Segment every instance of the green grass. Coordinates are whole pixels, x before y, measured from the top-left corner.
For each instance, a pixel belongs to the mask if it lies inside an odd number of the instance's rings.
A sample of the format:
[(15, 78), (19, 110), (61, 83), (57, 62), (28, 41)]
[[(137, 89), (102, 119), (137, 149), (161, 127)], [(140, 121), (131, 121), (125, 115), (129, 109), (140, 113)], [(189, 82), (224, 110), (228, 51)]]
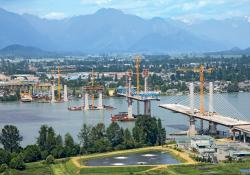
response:
[(16, 175), (51, 175), (52, 173), (50, 166), (41, 162), (35, 162), (33, 163), (27, 163), (26, 165), (26, 169), (22, 171), (14, 170), (12, 170), (13, 174)]
[(74, 175), (78, 174), (78, 171), (76, 167), (69, 161), (66, 162), (55, 164), (51, 166), (53, 171), (53, 174), (56, 175)]
[(141, 172), (155, 167), (156, 166), (126, 166), (122, 167), (89, 167), (83, 168), (80, 170), (80, 174), (83, 175), (87, 174), (90, 175), (124, 175), (133, 174), (137, 172)]
[(145, 175), (143, 174), (152, 175), (242, 175), (244, 174), (240, 172), (240, 169), (245, 168), (250, 168), (250, 161), (245, 161), (247, 162), (237, 163), (227, 163), (213, 164), (209, 164), (203, 163), (195, 165), (174, 165), (162, 170), (155, 171), (144, 173), (141, 174)]

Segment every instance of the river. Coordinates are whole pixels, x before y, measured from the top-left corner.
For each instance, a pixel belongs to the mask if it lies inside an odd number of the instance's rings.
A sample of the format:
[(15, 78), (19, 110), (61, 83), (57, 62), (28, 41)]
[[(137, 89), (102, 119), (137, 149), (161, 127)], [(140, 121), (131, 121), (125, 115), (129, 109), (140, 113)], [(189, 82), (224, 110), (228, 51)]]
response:
[[(56, 103), (52, 104), (46, 103), (28, 103), (16, 102), (0, 103), (0, 128), (7, 124), (16, 125), (20, 131), (23, 138), (22, 146), (35, 143), (35, 142), (39, 129), (42, 124), (46, 124), (53, 127), (57, 133), (63, 135), (69, 132), (77, 141), (77, 136), (83, 124), (93, 125), (101, 122), (105, 124), (106, 126), (111, 123), (110, 116), (119, 112), (127, 112), (127, 104), (125, 98), (112, 97), (110, 98), (105, 98), (103, 104), (113, 106), (117, 109), (110, 111), (106, 110), (102, 111), (89, 111), (85, 112), (81, 111), (68, 111), (67, 107), (70, 105), (81, 105), (81, 99), (66, 103)], [(158, 107), (159, 104), (170, 103), (182, 101), (183, 103), (188, 104), (188, 96), (162, 96), (160, 102), (152, 102), (152, 115), (161, 118), (164, 127), (165, 127), (168, 134), (177, 131), (186, 130), (188, 127), (188, 118), (180, 114), (173, 113), (164, 109)], [(215, 110), (220, 113), (230, 115), (237, 115), (236, 108), (243, 116), (247, 117), (245, 119), (250, 121), (250, 93), (237, 93), (233, 94), (214, 94), (214, 102)], [(128, 122), (119, 124), (123, 127), (133, 128), (134, 124), (133, 122)], [(133, 103), (133, 112), (136, 113), (136, 103)], [(196, 106), (198, 108), (199, 99), (197, 97)], [(141, 103), (141, 111), (143, 111), (143, 107)], [(204, 101), (208, 101), (206, 96)], [(208, 105), (206, 102), (206, 109)]]

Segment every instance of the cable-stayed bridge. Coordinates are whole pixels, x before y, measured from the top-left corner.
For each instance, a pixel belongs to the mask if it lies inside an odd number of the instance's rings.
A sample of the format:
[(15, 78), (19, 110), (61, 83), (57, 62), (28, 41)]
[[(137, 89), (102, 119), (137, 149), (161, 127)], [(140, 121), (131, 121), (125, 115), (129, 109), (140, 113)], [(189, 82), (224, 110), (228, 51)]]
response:
[[(203, 121), (209, 122), (209, 126), (208, 130), (210, 134), (217, 134), (217, 125), (221, 125), (229, 128), (233, 135), (234, 140), (236, 131), (243, 137), (243, 141), (246, 142), (246, 138), (249, 133), (250, 135), (250, 121), (243, 115), (235, 109), (235, 107), (228, 102), (221, 94), (216, 94), (216, 98), (214, 97), (213, 90), (213, 84), (211, 81), (210, 83), (208, 95), (208, 100), (207, 109), (201, 112), (201, 110), (196, 108), (195, 106), (201, 105), (199, 98), (195, 98), (196, 96), (194, 93), (194, 84), (190, 83), (190, 88), (189, 98), (185, 98), (181, 100), (176, 99), (169, 100), (169, 103), (164, 104), (160, 104), (159, 107), (172, 111), (176, 113), (184, 114), (190, 118), (190, 127), (188, 133), (190, 135), (196, 134), (195, 128), (195, 124), (196, 120), (200, 120), (200, 132), (204, 131)], [(223, 114), (216, 111), (224, 111)]]

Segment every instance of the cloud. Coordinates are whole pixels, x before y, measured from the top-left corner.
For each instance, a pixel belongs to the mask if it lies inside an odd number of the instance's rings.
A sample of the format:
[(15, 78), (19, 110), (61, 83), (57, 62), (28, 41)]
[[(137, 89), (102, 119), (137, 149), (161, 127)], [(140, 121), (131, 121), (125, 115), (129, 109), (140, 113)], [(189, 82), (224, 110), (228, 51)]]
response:
[(108, 4), (112, 2), (112, 0), (81, 0), (80, 2), (83, 4), (88, 4), (99, 5), (103, 5)]
[(67, 16), (63, 13), (59, 12), (52, 12), (50, 13), (49, 13), (43, 16), (43, 18), (49, 19), (53, 19), (58, 20), (65, 18)]

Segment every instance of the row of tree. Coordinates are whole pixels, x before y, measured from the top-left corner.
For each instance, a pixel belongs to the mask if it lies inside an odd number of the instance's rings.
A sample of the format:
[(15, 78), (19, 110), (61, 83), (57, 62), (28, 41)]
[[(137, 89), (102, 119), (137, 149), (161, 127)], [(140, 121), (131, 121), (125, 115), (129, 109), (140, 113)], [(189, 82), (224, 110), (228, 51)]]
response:
[(1, 130), (0, 137), (0, 142), (3, 146), (3, 149), (0, 149), (0, 171), (7, 167), (24, 170), (26, 162), (33, 162), (41, 160), (45, 160), (49, 163), (53, 162), (53, 158), (62, 158), (74, 156), (81, 154), (101, 152), (116, 150), (128, 149), (146, 146), (163, 145), (166, 139), (166, 132), (161, 123), (161, 120), (148, 116), (139, 116), (135, 123), (135, 127), (132, 129), (132, 133), (129, 129), (123, 129), (116, 123), (112, 123), (106, 128), (104, 124), (100, 123), (94, 126), (89, 126), (84, 124), (78, 135), (80, 143), (76, 143), (71, 135), (68, 133), (63, 137), (55, 132), (53, 128), (46, 125), (42, 125), (39, 131), (36, 144), (26, 146), (25, 148), (22, 148), (20, 144), (23, 139), (18, 130), (17, 127), (11, 125), (7, 125)]

